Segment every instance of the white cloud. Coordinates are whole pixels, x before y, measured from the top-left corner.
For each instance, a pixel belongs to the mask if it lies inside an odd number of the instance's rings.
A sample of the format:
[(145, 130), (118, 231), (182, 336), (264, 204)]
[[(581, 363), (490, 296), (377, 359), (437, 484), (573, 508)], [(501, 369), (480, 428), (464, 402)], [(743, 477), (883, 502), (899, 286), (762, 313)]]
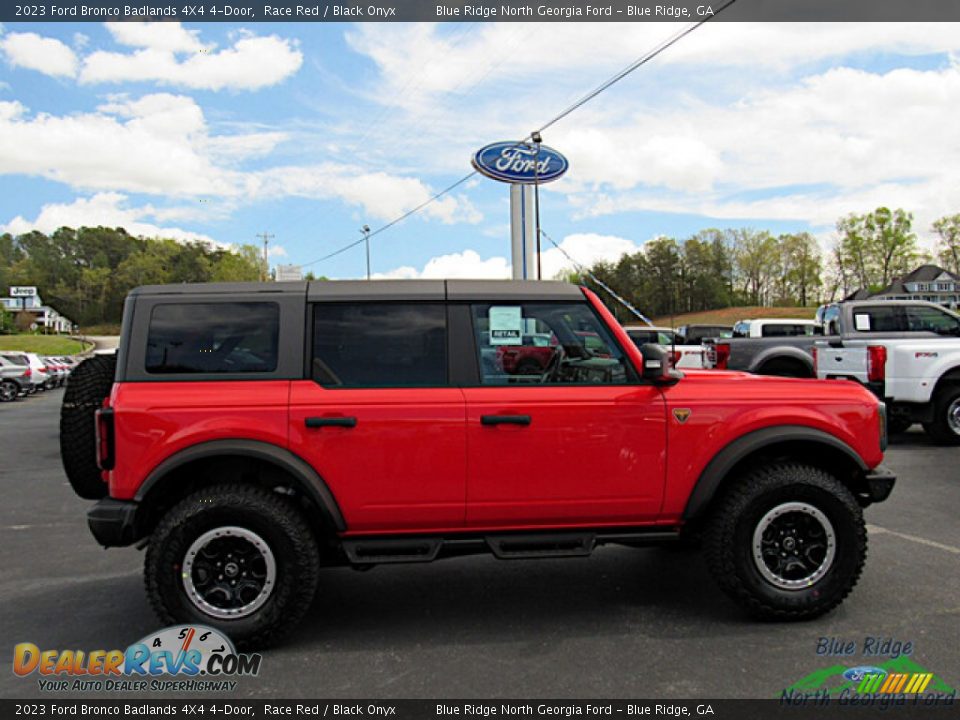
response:
[(281, 245), (277, 244), (269, 245), (268, 252), (268, 256), (273, 257), (279, 257), (281, 258), (289, 256), (287, 250)]
[[(369, 219), (390, 220), (428, 200), (436, 192), (419, 179), (394, 175), (379, 171), (369, 172), (354, 166), (332, 163), (326, 163), (313, 166), (294, 166), (273, 168), (258, 174), (251, 179), (250, 193), (256, 196), (295, 196), (322, 199), (339, 199), (351, 205), (360, 206)], [(421, 213), (424, 217), (436, 219), (446, 224), (480, 222), (482, 215), (465, 195), (448, 195), (425, 207)]]
[(304, 61), (295, 41), (274, 35), (260, 36), (243, 33), (231, 47), (218, 50), (200, 42), (198, 31), (187, 31), (178, 23), (155, 23), (112, 23), (107, 26), (119, 43), (139, 48), (131, 53), (95, 51), (84, 58), (79, 80), (85, 84), (135, 82), (148, 82), (194, 89), (217, 90), (254, 90), (278, 84), (298, 71)]
[[(542, 275), (546, 279), (554, 278), (562, 272), (573, 269), (576, 264), (588, 267), (600, 260), (615, 261), (625, 254), (637, 252), (642, 247), (628, 239), (616, 236), (587, 233), (567, 235), (559, 244), (563, 251), (553, 247), (543, 250), (541, 256)], [(453, 278), (470, 279), (505, 279), (511, 277), (511, 263), (506, 257), (496, 256), (484, 259), (473, 248), (460, 252), (430, 258), (421, 270), (411, 266), (402, 266), (387, 272), (373, 274), (375, 279), (449, 279)]]
[(154, 214), (151, 207), (132, 208), (126, 206), (127, 196), (117, 193), (99, 193), (89, 198), (79, 198), (71, 203), (53, 203), (44, 205), (34, 220), (28, 220), (18, 215), (0, 228), (0, 232), (8, 232), (12, 234), (21, 234), (35, 230), (49, 234), (61, 227), (123, 227), (131, 234), (137, 236), (170, 238), (180, 241), (200, 241), (216, 246), (224, 246), (208, 236), (174, 227), (161, 227), (142, 220)]
[(132, 47), (147, 48), (174, 53), (200, 52), (210, 47), (199, 41), (199, 30), (187, 30), (178, 22), (109, 22), (104, 25), (117, 43)]
[[(700, 214), (723, 218), (760, 218), (802, 220), (817, 226), (833, 224), (841, 215), (871, 210), (880, 205), (901, 206), (917, 212), (917, 230), (926, 233), (932, 220), (955, 209), (960, 187), (960, 150), (948, 118), (960, 102), (960, 68), (947, 67), (935, 70), (898, 69), (882, 74), (840, 67), (790, 85), (755, 93), (733, 104), (704, 107), (696, 113), (671, 112), (597, 129), (572, 128), (559, 134), (559, 144), (584, 157), (571, 159), (572, 178), (555, 189), (566, 193), (579, 218), (641, 210)], [(660, 163), (652, 162), (632, 171), (645, 151), (647, 140), (671, 132), (686, 152), (662, 152)], [(591, 160), (582, 149), (595, 146), (604, 150)], [(668, 166), (673, 157), (680, 159), (676, 168)]]
[(238, 173), (219, 167), (203, 152), (208, 133), (201, 108), (190, 98), (157, 93), (132, 101), (115, 101), (100, 108), (98, 112), (59, 116), (45, 114), (29, 115), (21, 103), (0, 101), (0, 174), (19, 174), (45, 177), (81, 189), (126, 191), (178, 196), (191, 195), (236, 195), (242, 191), (242, 179)]
[(53, 77), (73, 77), (77, 74), (78, 61), (74, 51), (57, 39), (44, 37), (32, 32), (25, 33), (10, 33), (0, 37), (0, 48), (9, 63), (14, 66), (34, 70)]

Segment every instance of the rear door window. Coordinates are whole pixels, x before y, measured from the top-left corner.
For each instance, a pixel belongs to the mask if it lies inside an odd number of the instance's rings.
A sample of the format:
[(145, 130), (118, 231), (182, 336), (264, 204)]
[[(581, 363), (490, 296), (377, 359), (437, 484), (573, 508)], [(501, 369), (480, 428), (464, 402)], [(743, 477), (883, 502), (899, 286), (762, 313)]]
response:
[(149, 374), (221, 374), (273, 372), (277, 368), (279, 337), (279, 305), (271, 302), (248, 302), (244, 303), (182, 303), (158, 304), (153, 308), (149, 324), (145, 368)]
[(912, 331), (924, 331), (933, 332), (940, 335), (955, 336), (960, 336), (960, 319), (936, 308), (921, 306), (907, 306), (906, 311), (907, 328)]
[[(447, 330), (445, 305), (439, 304), (417, 303), (371, 303), (351, 304), (319, 303), (314, 310), (312, 378), (324, 387), (337, 388), (438, 387), (447, 385)], [(535, 338), (529, 338), (531, 346), (539, 341)]]

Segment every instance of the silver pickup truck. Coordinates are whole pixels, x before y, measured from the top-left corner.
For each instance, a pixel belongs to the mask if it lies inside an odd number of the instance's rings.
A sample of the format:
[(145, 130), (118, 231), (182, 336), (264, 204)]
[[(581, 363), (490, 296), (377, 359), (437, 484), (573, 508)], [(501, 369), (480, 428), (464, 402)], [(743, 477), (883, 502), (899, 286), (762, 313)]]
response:
[(743, 371), (759, 374), (789, 377), (812, 378), (817, 376), (813, 356), (814, 345), (819, 342), (831, 345), (856, 338), (860, 339), (938, 337), (937, 333), (906, 321), (907, 313), (916, 313), (918, 308), (933, 308), (935, 312), (948, 313), (942, 306), (920, 301), (865, 300), (829, 304), (820, 307), (816, 313), (822, 329), (816, 334), (787, 337), (758, 337), (705, 340), (704, 367)]

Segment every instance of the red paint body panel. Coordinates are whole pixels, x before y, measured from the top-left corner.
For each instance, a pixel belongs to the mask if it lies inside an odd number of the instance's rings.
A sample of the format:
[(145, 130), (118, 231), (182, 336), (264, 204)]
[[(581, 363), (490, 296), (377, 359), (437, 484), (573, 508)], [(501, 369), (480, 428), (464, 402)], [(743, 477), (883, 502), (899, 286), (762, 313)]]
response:
[(832, 387), (820, 380), (794, 379), (721, 371), (689, 371), (680, 382), (664, 390), (669, 416), (677, 408), (690, 409), (691, 413), (686, 423), (670, 422), (668, 443), (670, 448), (663, 518), (679, 518), (699, 476), (713, 457), (734, 440), (752, 431), (780, 425), (799, 425), (818, 429), (836, 437), (857, 452), (869, 468), (879, 465), (883, 458), (879, 443), (880, 431), (876, 398), (862, 386), (852, 383)]
[[(309, 380), (292, 382), (290, 416), (290, 449), (311, 464), (331, 489), (350, 530), (405, 530), (438, 527), (464, 527), (466, 478), (465, 406), (462, 392), (459, 388), (365, 389), (326, 389)], [(305, 428), (305, 417), (356, 417), (355, 428)]]
[[(662, 499), (666, 457), (664, 401), (660, 392), (651, 386), (513, 386), (463, 389), (467, 402), (467, 523), (468, 527), (645, 522), (656, 519)], [(482, 426), (482, 415), (530, 415), (531, 425)]]
[(130, 500), (150, 472), (165, 459), (186, 448), (207, 441), (225, 439), (251, 439), (287, 448), (289, 380), (268, 381), (164, 382), (121, 383), (114, 385), (110, 405), (114, 409), (116, 460), (115, 469), (108, 474), (111, 497)]

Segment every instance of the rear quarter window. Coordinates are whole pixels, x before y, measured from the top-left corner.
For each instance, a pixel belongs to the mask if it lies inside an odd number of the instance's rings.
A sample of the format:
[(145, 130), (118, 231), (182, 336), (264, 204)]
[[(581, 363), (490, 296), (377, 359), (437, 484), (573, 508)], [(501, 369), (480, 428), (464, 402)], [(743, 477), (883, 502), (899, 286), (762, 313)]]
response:
[(270, 302), (244, 302), (240, 303), (176, 303), (156, 305), (152, 310), (148, 331), (145, 370), (152, 374), (221, 374), (273, 372), (277, 368), (279, 337), (279, 304)]

